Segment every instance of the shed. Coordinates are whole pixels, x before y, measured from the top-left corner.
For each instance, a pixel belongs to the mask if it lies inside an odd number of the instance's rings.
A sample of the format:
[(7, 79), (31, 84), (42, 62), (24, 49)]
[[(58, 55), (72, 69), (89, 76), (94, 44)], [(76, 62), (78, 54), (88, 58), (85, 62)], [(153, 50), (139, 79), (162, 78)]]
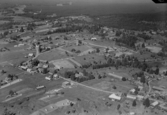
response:
[(96, 41), (98, 39), (96, 37), (92, 37), (91, 39), (92, 41)]
[(156, 102), (151, 103), (151, 106), (155, 107), (156, 106), (160, 103), (158, 101), (154, 101)]

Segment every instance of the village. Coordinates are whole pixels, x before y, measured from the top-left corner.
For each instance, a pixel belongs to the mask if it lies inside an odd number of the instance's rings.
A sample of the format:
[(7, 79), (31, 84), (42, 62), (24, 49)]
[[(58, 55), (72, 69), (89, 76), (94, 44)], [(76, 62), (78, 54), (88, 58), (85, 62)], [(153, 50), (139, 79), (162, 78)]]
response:
[(166, 58), (166, 46), (162, 43), (166, 43), (166, 39), (163, 35), (167, 31), (139, 31), (127, 30), (115, 28), (111, 28), (93, 23), (94, 19), (88, 16), (83, 15), (79, 16), (72, 16), (62, 17), (50, 20), (33, 20), (12, 25), (12, 28), (0, 31), (1, 36), (0, 43), (0, 103), (5, 104), (5, 106), (0, 107), (0, 114), (7, 115), (2, 113), (10, 113), (14, 115), (51, 115), (55, 114), (66, 115), (102, 115), (106, 110), (106, 115), (111, 113), (111, 115), (166, 115), (167, 111), (167, 87), (166, 83), (167, 79)]

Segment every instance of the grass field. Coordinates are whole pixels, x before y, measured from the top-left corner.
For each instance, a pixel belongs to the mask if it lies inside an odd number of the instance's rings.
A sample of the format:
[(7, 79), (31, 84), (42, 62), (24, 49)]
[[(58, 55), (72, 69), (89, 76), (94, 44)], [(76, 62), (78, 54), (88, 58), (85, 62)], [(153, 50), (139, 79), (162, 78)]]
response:
[(104, 57), (100, 55), (96, 54), (89, 54), (87, 55), (74, 57), (76, 58), (73, 59), (82, 65), (86, 64), (87, 63), (93, 63), (94, 61), (98, 62), (101, 61), (101, 63), (105, 62)]
[(96, 41), (86, 40), (86, 42), (94, 44), (103, 46), (110, 47), (114, 46), (116, 44), (112, 41), (104, 41), (106, 40), (102, 41)]
[(58, 59), (65, 58), (67, 57), (65, 53), (65, 52), (55, 49), (53, 50), (52, 50), (48, 52), (42, 54), (37, 58), (41, 60), (46, 60), (50, 61)]
[(56, 68), (57, 66), (63, 68), (74, 68), (74, 65), (67, 60), (63, 60), (59, 59), (61, 60), (57, 60), (53, 61), (55, 60), (52, 61), (53, 65), (55, 65)]
[(9, 21), (4, 20), (0, 20), (0, 26), (2, 24), (9, 23)]
[(91, 48), (90, 47), (86, 45), (77, 46), (75, 45), (73, 46), (71, 46), (63, 47), (63, 49), (70, 51), (73, 49), (75, 49), (77, 51), (78, 50), (82, 52), (87, 50)]
[(1, 52), (0, 55), (0, 63), (6, 62), (9, 63), (18, 64), (23, 61), (28, 60), (24, 57), (27, 55), (29, 54), (27, 53), (31, 53), (35, 51), (26, 51), (23, 49), (19, 50), (17, 50), (10, 52)]
[(34, 19), (25, 17), (17, 16), (11, 16), (13, 17), (13, 21), (16, 22), (29, 22), (34, 21), (32, 20)]

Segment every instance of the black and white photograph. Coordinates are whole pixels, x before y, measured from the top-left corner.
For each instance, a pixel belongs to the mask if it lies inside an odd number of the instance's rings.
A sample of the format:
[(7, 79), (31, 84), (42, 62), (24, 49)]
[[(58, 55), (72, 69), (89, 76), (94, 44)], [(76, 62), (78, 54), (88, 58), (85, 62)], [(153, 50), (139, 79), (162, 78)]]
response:
[(0, 0), (0, 115), (167, 115), (167, 0)]

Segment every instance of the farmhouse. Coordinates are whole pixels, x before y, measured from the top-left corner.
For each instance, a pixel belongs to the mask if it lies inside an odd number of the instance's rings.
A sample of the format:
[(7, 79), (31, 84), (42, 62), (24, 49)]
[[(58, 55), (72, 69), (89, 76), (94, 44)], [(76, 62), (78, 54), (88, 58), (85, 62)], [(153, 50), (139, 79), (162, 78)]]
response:
[(94, 37), (90, 39), (93, 41), (96, 41), (97, 39), (98, 38)]
[(114, 93), (110, 95), (109, 98), (112, 99), (117, 100), (121, 100), (122, 96), (121, 98), (122, 94), (120, 93), (121, 94), (116, 94)]

